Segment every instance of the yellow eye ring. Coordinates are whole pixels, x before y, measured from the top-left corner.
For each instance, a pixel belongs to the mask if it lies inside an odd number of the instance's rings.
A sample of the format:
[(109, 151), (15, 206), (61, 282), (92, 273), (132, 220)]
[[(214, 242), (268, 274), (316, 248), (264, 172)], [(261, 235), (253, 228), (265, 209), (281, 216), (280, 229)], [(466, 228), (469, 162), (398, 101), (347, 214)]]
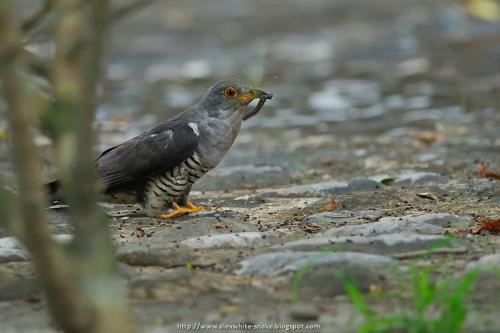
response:
[(233, 98), (237, 96), (237, 90), (235, 88), (231, 87), (226, 87), (224, 91), (224, 95), (229, 98)]

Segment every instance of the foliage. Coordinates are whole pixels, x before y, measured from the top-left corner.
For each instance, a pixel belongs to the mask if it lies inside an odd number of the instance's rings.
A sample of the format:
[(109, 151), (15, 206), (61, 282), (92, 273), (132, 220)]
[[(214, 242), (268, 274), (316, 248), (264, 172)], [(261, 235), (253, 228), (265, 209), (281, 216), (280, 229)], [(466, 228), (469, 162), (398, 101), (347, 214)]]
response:
[[(351, 278), (339, 271), (332, 269), (332, 277), (342, 284), (356, 311), (355, 318), (360, 316), (364, 319), (358, 328), (358, 333), (378, 333), (393, 332), (416, 333), (440, 333), (447, 332), (460, 333), (467, 316), (467, 297), (477, 278), (479, 271), (470, 271), (461, 277), (456, 279), (447, 269), (440, 273), (436, 272), (435, 267), (420, 268), (417, 259), (411, 266), (410, 277), (405, 277), (396, 272), (394, 273), (399, 276), (398, 291), (385, 296), (398, 298), (400, 302), (398, 311), (393, 313), (379, 313), (369, 304), (366, 297)], [(300, 302), (300, 294), (301, 286), (305, 276), (311, 269), (314, 263), (321, 257), (335, 250), (332, 246), (319, 254), (310, 258), (292, 278), (291, 297), (294, 302)], [(447, 238), (438, 242), (422, 253), (419, 259), (425, 259), (449, 243), (452, 238)]]
[(412, 277), (412, 286), (410, 293), (411, 305), (409, 309), (400, 309), (399, 313), (383, 314), (372, 309), (359, 289), (348, 279), (342, 279), (347, 294), (353, 303), (357, 312), (364, 317), (364, 321), (358, 329), (358, 333), (406, 332), (411, 333), (433, 333), (452, 332), (457, 333), (461, 332), (467, 315), (467, 307), (466, 298), (477, 277), (477, 271), (468, 272), (462, 277), (458, 279), (446, 276), (433, 283), (431, 278), (432, 268), (420, 269), (414, 264), (411, 269)]

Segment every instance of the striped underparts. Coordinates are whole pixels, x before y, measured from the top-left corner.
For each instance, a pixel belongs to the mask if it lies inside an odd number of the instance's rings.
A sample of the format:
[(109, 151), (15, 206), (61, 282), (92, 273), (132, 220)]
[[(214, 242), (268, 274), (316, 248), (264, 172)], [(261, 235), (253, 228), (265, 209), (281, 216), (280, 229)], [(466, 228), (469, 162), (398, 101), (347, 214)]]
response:
[(145, 190), (146, 206), (148, 206), (155, 209), (166, 204), (172, 202), (183, 194), (186, 189), (201, 177), (210, 170), (210, 168), (204, 167), (197, 153), (195, 153), (178, 165), (164, 174), (151, 177), (147, 182)]

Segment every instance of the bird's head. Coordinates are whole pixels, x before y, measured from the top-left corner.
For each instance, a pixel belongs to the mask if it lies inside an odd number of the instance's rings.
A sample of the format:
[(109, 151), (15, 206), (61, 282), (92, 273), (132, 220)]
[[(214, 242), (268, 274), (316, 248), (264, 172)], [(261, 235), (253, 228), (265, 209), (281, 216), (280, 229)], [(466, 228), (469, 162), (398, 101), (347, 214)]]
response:
[(237, 79), (232, 79), (230, 80), (226, 80), (220, 81), (211, 87), (209, 89), (206, 95), (204, 96), (203, 101), (210, 109), (220, 111), (230, 111), (234, 112), (249, 104), (249, 103), (255, 99), (270, 99), (274, 96), (263, 91), (253, 88), (249, 85)]

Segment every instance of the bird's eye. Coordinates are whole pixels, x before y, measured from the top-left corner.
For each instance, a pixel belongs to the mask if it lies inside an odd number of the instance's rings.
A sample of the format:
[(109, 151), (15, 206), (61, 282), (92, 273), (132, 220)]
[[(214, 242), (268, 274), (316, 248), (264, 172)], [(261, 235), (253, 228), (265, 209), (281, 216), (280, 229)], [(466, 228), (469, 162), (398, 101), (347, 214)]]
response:
[(236, 89), (232, 87), (229, 87), (224, 90), (224, 95), (229, 98), (234, 98), (237, 94), (237, 93)]

